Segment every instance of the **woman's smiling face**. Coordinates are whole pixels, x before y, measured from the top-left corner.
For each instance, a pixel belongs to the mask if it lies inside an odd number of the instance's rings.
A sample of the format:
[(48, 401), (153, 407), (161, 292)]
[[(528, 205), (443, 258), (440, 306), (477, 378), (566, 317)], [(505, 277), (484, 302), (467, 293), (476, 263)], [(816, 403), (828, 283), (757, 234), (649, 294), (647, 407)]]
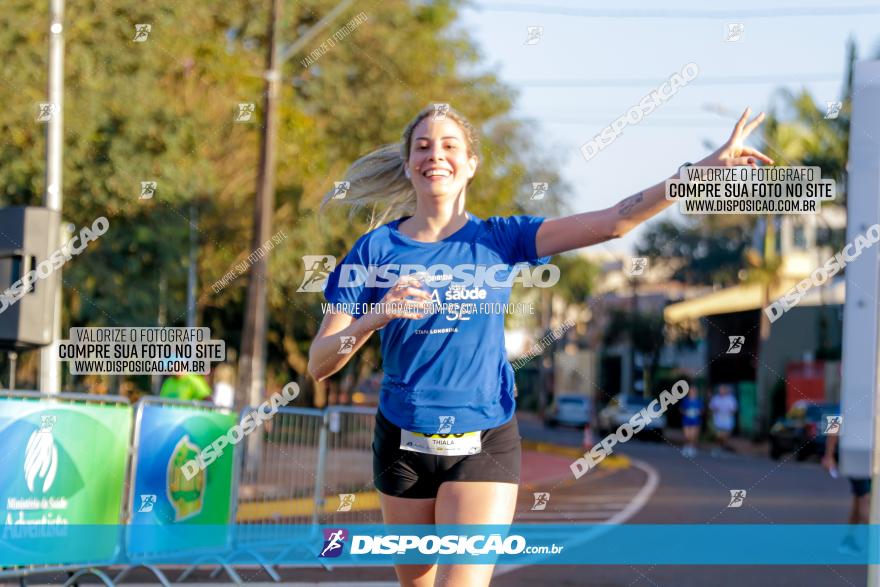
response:
[(410, 173), (410, 179), (417, 193), (435, 197), (456, 196), (462, 191), (476, 171), (477, 165), (477, 157), (469, 154), (465, 135), (457, 123), (450, 119), (434, 120), (430, 116), (424, 118), (413, 130), (409, 156), (407, 167)]

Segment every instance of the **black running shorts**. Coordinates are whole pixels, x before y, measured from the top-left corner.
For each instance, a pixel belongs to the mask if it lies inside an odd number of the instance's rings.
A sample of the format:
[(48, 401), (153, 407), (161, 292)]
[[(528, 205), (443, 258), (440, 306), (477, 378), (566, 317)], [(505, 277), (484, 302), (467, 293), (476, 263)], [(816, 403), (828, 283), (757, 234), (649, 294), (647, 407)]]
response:
[(441, 484), (447, 481), (520, 483), (521, 441), (515, 414), (506, 424), (481, 432), (481, 452), (473, 455), (455, 456), (438, 456), (400, 449), (401, 429), (386, 418), (377, 410), (374, 438), (372, 446), (374, 482), (377, 490), (384, 494), (398, 497), (423, 499), (436, 497)]
[(852, 493), (856, 497), (861, 497), (867, 495), (871, 492), (871, 478), (849, 478)]

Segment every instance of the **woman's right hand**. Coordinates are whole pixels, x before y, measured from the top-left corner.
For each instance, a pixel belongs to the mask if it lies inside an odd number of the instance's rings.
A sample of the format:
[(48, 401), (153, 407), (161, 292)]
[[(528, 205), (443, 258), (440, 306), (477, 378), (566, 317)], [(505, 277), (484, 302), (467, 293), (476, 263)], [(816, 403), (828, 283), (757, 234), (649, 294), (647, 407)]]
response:
[(374, 328), (378, 330), (382, 328), (395, 318), (420, 319), (425, 316), (425, 312), (432, 302), (431, 295), (421, 289), (422, 281), (418, 276), (409, 275), (402, 277), (393, 285), (382, 299), (379, 307), (370, 314)]
[(836, 460), (833, 455), (826, 455), (822, 457), (821, 463), (824, 468), (830, 472), (831, 470), (836, 468), (837, 465)]

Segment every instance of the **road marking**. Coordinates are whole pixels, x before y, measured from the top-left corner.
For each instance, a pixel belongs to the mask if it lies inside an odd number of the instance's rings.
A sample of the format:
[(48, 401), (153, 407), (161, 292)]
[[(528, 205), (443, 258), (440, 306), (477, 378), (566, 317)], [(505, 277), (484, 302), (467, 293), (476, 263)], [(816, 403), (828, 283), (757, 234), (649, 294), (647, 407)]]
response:
[[(540, 520), (551, 523), (561, 520), (587, 520), (594, 528), (576, 543), (592, 540), (610, 530), (611, 526), (621, 524), (636, 514), (650, 498), (659, 483), (659, 475), (655, 469), (646, 463), (620, 455), (609, 455), (599, 466), (592, 477), (596, 479), (633, 466), (642, 469), (648, 476), (646, 483), (627, 501), (627, 495), (618, 495), (567, 496), (564, 501), (584, 504), (590, 510), (555, 516), (553, 512), (521, 512), (516, 515), (516, 519), (531, 520)], [(278, 511), (279, 506), (289, 515), (306, 511), (306, 504), (314, 505), (313, 499), (301, 499), (243, 504), (245, 512), (239, 511), (238, 519), (262, 519), (269, 510)], [(562, 450), (549, 450), (556, 446), (545, 443), (533, 443), (529, 449), (575, 457), (582, 457), (582, 451), (567, 447)], [(357, 509), (372, 509), (378, 505), (378, 494), (374, 492), (358, 493)], [(294, 587), (347, 587), (352, 582), (300, 582), (284, 584)], [(496, 567), (493, 576), (499, 576), (530, 565), (505, 565)], [(396, 582), (371, 581), (356, 584), (360, 587), (398, 587)], [(327, 513), (334, 512), (332, 495), (327, 497), (324, 507)], [(253, 587), (278, 587), (273, 583), (248, 583)], [(208, 584), (203, 582), (199, 587), (227, 586), (229, 583)], [(578, 480), (572, 480), (566, 486), (573, 485)], [(532, 483), (523, 488), (535, 488)], [(129, 587), (141, 587), (138, 583)], [(623, 510), (616, 507), (623, 505)]]
[(517, 515), (517, 520), (540, 520), (547, 523), (556, 523), (561, 521), (576, 520), (604, 520), (608, 518), (610, 514), (619, 511), (615, 509), (613, 510), (608, 510), (587, 512), (561, 513), (543, 511), (525, 512)]
[[(588, 532), (583, 533), (577, 541), (569, 544), (573, 546), (587, 542), (595, 539), (611, 530), (614, 526), (623, 524), (641, 510), (651, 497), (658, 487), (660, 476), (656, 469), (647, 463), (636, 459), (631, 459), (631, 464), (645, 472), (647, 476), (647, 480), (626, 507), (616, 513), (606, 520), (598, 523)], [(492, 577), (500, 576), (531, 565), (522, 564), (520, 565), (510, 565), (496, 566)], [(553, 555), (548, 555), (547, 558)]]
[(633, 459), (631, 462), (634, 466), (643, 470), (649, 476), (645, 484), (634, 497), (628, 506), (607, 522), (608, 525), (620, 524), (624, 523), (636, 514), (647, 502), (651, 497), (659, 484), (660, 475), (652, 466), (645, 462)]
[(566, 502), (583, 503), (614, 503), (622, 505), (628, 504), (636, 494), (634, 493), (631, 495), (578, 495), (566, 496)]

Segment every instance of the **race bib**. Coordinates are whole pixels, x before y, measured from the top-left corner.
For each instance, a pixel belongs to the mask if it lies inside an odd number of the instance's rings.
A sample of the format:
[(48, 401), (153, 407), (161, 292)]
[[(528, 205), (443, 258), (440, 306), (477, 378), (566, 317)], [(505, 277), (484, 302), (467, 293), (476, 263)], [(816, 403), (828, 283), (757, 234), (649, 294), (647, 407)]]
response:
[(457, 456), (472, 455), (481, 452), (481, 431), (453, 434), (425, 434), (401, 429), (401, 438), (400, 449), (427, 454), (442, 456)]

